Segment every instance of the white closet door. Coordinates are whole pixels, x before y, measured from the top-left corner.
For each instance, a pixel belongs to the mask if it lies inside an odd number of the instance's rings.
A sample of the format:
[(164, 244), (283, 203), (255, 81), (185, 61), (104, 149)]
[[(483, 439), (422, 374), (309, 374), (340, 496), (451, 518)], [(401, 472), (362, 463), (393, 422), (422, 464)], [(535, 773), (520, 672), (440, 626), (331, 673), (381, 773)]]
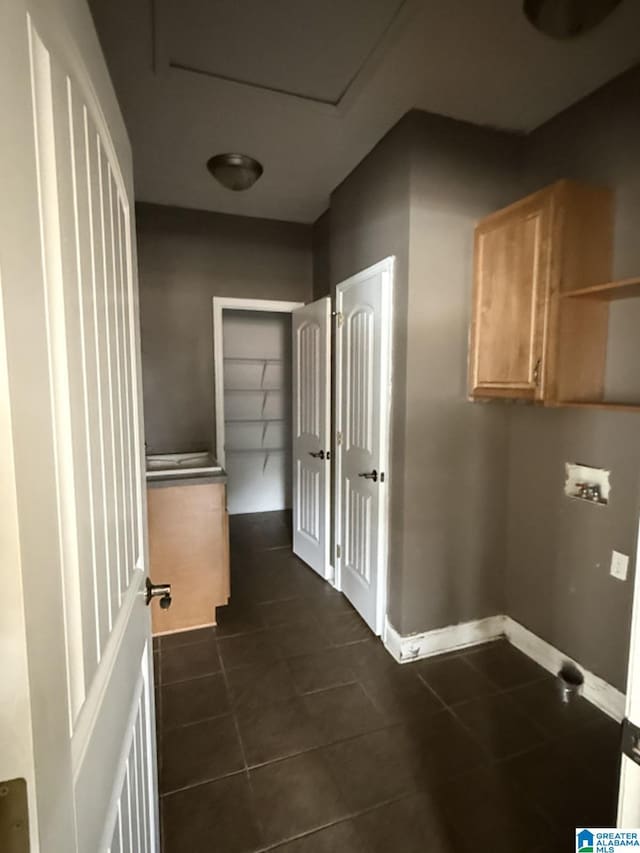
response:
[(388, 431), (390, 407), (390, 342), (393, 259), (389, 258), (338, 285), (336, 293), (336, 307), (338, 312), (336, 365), (337, 387), (336, 425), (338, 433), (336, 464), (337, 489), (337, 542), (341, 552), (338, 561), (339, 587), (376, 634), (382, 633), (386, 604), (386, 583), (388, 502)]
[(331, 303), (328, 297), (296, 310), (293, 315), (293, 549), (296, 554), (323, 577), (329, 578), (330, 521), (330, 331)]

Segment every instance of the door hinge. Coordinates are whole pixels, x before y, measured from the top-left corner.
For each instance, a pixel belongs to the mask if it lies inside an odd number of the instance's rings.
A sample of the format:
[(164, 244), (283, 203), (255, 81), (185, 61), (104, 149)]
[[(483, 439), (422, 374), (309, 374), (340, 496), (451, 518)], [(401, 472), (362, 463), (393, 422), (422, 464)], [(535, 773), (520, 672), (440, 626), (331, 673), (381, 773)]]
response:
[(341, 558), (341, 547), (340, 545), (336, 545), (336, 558), (339, 559)]
[(542, 359), (538, 358), (535, 365), (533, 373), (533, 377), (534, 385), (537, 386), (540, 384), (540, 375), (541, 363)]
[(31, 849), (29, 839), (29, 816), (27, 784), (23, 778), (0, 781), (0, 840), (9, 843), (7, 847), (4, 843), (2, 849), (16, 853), (27, 853)]
[(343, 313), (341, 312), (335, 312), (336, 322), (337, 322), (337, 326), (340, 327), (343, 325)]
[(622, 753), (637, 764), (640, 764), (640, 728), (632, 723), (628, 718), (624, 718), (622, 726)]
[(341, 432), (337, 432), (336, 435), (336, 444), (339, 446), (343, 445), (342, 444), (342, 434)]

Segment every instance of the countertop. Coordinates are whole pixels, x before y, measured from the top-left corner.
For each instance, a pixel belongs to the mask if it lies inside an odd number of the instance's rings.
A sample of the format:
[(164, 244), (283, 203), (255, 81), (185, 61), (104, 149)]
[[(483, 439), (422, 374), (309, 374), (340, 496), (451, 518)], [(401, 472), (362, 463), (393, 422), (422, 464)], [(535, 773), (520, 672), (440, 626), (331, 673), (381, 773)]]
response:
[(213, 484), (226, 484), (227, 480), (227, 476), (226, 471), (222, 470), (213, 474), (209, 472), (196, 473), (198, 472), (186, 474), (182, 476), (177, 476), (171, 473), (167, 473), (166, 476), (157, 475), (153, 478), (147, 479), (147, 488), (164, 488), (176, 486)]

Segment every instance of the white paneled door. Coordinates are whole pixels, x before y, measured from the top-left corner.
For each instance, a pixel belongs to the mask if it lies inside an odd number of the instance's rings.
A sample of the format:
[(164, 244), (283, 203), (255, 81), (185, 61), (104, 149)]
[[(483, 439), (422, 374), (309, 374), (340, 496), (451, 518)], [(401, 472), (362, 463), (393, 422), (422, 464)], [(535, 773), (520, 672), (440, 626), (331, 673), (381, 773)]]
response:
[(388, 444), (390, 397), (390, 361), (391, 299), (394, 259), (389, 258), (341, 283), (336, 292), (337, 323), (336, 340), (336, 430), (337, 522), (336, 526), (338, 585), (376, 635), (382, 633), (386, 603)]
[[(31, 849), (43, 853), (154, 853), (158, 848), (152, 661), (149, 615), (144, 594), (147, 559), (141, 416), (141, 394), (131, 152), (85, 0), (5, 0), (0, 5), (0, 101), (3, 117), (0, 133), (0, 338), (1, 466), (13, 480), (4, 512), (17, 523), (2, 528), (3, 563), (8, 554), (21, 603), (14, 596), (8, 624), (12, 626), (8, 657), (1, 659), (8, 674), (8, 660), (27, 660), (26, 687), (16, 678), (16, 690), (25, 692), (12, 736), (26, 745), (0, 772), (25, 777), (29, 791)], [(13, 714), (5, 693), (0, 693), (0, 721)]]
[(293, 349), (293, 551), (305, 562), (324, 578), (329, 578), (330, 518), (330, 344), (331, 302), (327, 297), (293, 311), (292, 318)]

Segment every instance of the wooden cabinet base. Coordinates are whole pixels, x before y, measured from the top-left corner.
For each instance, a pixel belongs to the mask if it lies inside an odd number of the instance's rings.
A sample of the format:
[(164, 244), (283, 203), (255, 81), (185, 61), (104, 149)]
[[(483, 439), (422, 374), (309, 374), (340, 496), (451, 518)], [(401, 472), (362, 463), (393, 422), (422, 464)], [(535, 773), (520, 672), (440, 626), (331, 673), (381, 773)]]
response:
[(152, 631), (156, 635), (215, 625), (215, 608), (227, 604), (229, 599), (229, 559), (225, 485), (216, 483), (155, 486), (147, 489), (151, 578), (154, 583), (171, 583), (173, 603), (169, 609), (162, 610), (157, 601), (152, 602)]

